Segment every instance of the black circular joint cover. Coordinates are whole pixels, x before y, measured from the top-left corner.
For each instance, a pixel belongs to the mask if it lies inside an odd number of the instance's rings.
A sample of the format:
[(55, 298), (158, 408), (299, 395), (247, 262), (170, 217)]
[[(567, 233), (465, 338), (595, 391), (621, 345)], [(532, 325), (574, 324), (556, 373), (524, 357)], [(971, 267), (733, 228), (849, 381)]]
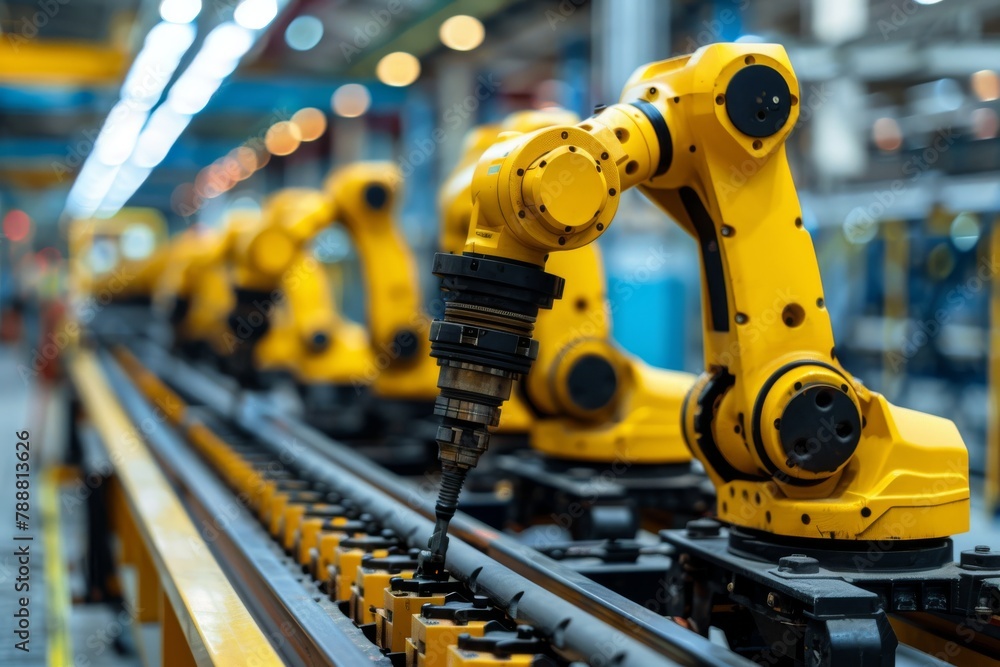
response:
[(849, 396), (835, 386), (823, 384), (815, 384), (803, 388), (793, 396), (782, 413), (779, 430), (780, 440), (789, 464), (814, 473), (833, 472), (853, 455), (861, 437), (861, 420), (856, 406)]
[(397, 350), (398, 358), (405, 360), (414, 357), (418, 351), (419, 345), (416, 333), (408, 329), (404, 329), (396, 332), (393, 338), (392, 349)]
[(369, 207), (375, 210), (380, 210), (385, 206), (389, 199), (389, 192), (382, 184), (373, 183), (366, 186), (364, 192), (364, 198)]
[(586, 354), (577, 359), (568, 373), (567, 382), (567, 390), (570, 398), (576, 406), (584, 410), (598, 410), (606, 406), (615, 396), (618, 385), (617, 377), (614, 367), (606, 358), (595, 354)]
[(746, 67), (737, 72), (730, 81), (725, 94), (725, 104), (729, 118), (739, 131), (751, 137), (768, 137), (777, 133), (785, 124), (789, 118), (791, 107), (791, 94), (785, 79), (778, 71), (766, 65), (754, 64)]
[(310, 342), (312, 350), (318, 352), (326, 350), (328, 348), (330, 341), (328, 334), (322, 331), (317, 331), (312, 334)]

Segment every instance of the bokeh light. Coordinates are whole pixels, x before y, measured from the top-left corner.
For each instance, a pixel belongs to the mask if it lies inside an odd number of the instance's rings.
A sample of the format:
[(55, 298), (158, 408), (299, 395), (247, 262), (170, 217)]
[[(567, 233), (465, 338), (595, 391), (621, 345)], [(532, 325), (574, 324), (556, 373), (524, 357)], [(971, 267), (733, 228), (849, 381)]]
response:
[(297, 149), (300, 145), (302, 140), (302, 136), (298, 127), (290, 121), (280, 121), (270, 127), (265, 136), (265, 145), (270, 153), (274, 155), (281, 156), (289, 155)]
[(322, 39), (324, 32), (324, 27), (322, 21), (314, 16), (308, 15), (303, 15), (296, 18), (289, 23), (285, 33), (285, 40), (289, 47), (298, 51), (307, 51), (315, 47)]
[(973, 92), (980, 101), (992, 101), (1000, 99), (1000, 76), (994, 70), (981, 70), (972, 74), (970, 78), (971, 87)]
[(376, 67), (376, 74), (379, 80), (384, 84), (396, 87), (402, 87), (410, 85), (420, 76), (420, 64), (418, 59), (410, 53), (399, 51), (385, 55), (378, 63)]
[(456, 15), (446, 20), (441, 26), (439, 32), (440, 39), (446, 47), (459, 51), (470, 51), (476, 48), (485, 40), (485, 30), (481, 21), (474, 17), (466, 15)]
[(334, 112), (343, 117), (352, 118), (361, 116), (367, 111), (371, 103), (371, 97), (367, 88), (360, 84), (350, 83), (339, 87), (332, 96), (332, 108)]
[(312, 107), (306, 107), (296, 112), (291, 118), (291, 122), (298, 128), (302, 141), (312, 141), (318, 139), (326, 131), (327, 125), (326, 116), (322, 110)]
[(889, 117), (883, 117), (876, 120), (873, 125), (872, 132), (872, 139), (874, 144), (883, 152), (893, 152), (901, 149), (903, 137), (901, 129), (898, 122), (894, 119)]
[(13, 242), (17, 242), (25, 240), (30, 232), (31, 228), (31, 219), (23, 210), (13, 209), (7, 213), (4, 217), (2, 225), (4, 236)]

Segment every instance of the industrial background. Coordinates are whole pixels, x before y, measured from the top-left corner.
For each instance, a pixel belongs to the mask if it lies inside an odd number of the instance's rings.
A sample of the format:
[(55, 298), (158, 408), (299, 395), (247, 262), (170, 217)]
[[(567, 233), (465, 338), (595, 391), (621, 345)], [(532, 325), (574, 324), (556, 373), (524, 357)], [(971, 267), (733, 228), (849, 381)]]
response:
[[(0, 662), (5, 665), (360, 664), (396, 665), (616, 665), (608, 656), (587, 655), (589, 634), (639, 628), (621, 664), (846, 664), (836, 642), (860, 628), (784, 644), (762, 618), (811, 629), (799, 616), (822, 617), (817, 603), (775, 603), (766, 583), (734, 602), (748, 617), (700, 628), (691, 604), (677, 604), (677, 543), (656, 534), (692, 519), (735, 522), (713, 507), (725, 492), (696, 460), (676, 489), (598, 474), (613, 464), (583, 455), (560, 456), (574, 433), (605, 428), (601, 370), (568, 389), (578, 407), (558, 414), (560, 394), (530, 395), (517, 408), (550, 430), (502, 425), (459, 505), (458, 537), (452, 537), (451, 574), (467, 587), (406, 592), (434, 605), (466, 604), (473, 623), (496, 620), (508, 649), (469, 640), (452, 654), (430, 655), (426, 641), (392, 634), (389, 575), (410, 577), (429, 535), (439, 472), (436, 362), (429, 359), (428, 325), (445, 316), (437, 251), (462, 252), (469, 213), (457, 247), (447, 247), (450, 194), (446, 186), (461, 165), (470, 166), (470, 133), (484, 126), (521, 131), (511, 114), (561, 114), (572, 125), (618, 103), (625, 83), (640, 65), (733, 43), (739, 54), (760, 44), (782, 44), (797, 80), (796, 120), (783, 144), (802, 210), (796, 224), (812, 238), (822, 280), (818, 307), (829, 316), (836, 348), (824, 358), (891, 403), (954, 422), (968, 452), (972, 531), (954, 536), (957, 553), (980, 545), (1000, 549), (1000, 3), (997, 0), (0, 0)], [(705, 370), (704, 241), (695, 240), (636, 188), (620, 192), (613, 224), (596, 241), (604, 258), (592, 266), (558, 256), (590, 277), (594, 301), (567, 276), (566, 298), (580, 313), (555, 324), (538, 319), (539, 365), (563, 327), (614, 340), (624, 360), (677, 372), (661, 382), (682, 382)], [(901, 649), (860, 664), (1000, 664), (1000, 573), (972, 604), (972, 632), (951, 607), (940, 624), (925, 585), (909, 607), (897, 588), (878, 589)], [(384, 542), (354, 546), (375, 558), (400, 559), (388, 565), (364, 561), (383, 576), (351, 591), (354, 569), (299, 544), (308, 531), (284, 506), (347, 508), (323, 519), (358, 522), (348, 533)], [(798, 245), (750, 267), (740, 280), (777, 273), (788, 278), (761, 316), (736, 314), (745, 336), (715, 361), (752, 356), (746, 347), (770, 339), (771, 320), (789, 322), (785, 295), (813, 289)], [(252, 437), (295, 450), (295, 471), (341, 464), (348, 488), (319, 475), (302, 488), (269, 479), (282, 509), (238, 483), (240, 458), (262, 457)], [(760, 182), (767, 158), (728, 159), (712, 173), (734, 191)], [(467, 582), (477, 552), (529, 583)], [(272, 563), (261, 565), (235, 553), (268, 532), (278, 536)], [(390, 198), (389, 221), (344, 201), (363, 183), (368, 207)], [(18, 537), (31, 537), (30, 589), (19, 589)], [(884, 438), (936, 438), (944, 430), (914, 422)], [(303, 584), (311, 570), (316, 588), (290, 602), (274, 592)], [(634, 406), (656, 411), (639, 369)], [(593, 593), (569, 574), (589, 576), (619, 597)], [(536, 550), (559, 565), (529, 577)], [(521, 431), (544, 456), (518, 459)], [(286, 236), (254, 232), (287, 215)], [(195, 293), (210, 293), (201, 338)], [(870, 536), (858, 553), (897, 553)], [(982, 550), (982, 570), (1000, 570), (1000, 554)], [(783, 543), (783, 555), (814, 555), (812, 546)], [(378, 475), (398, 475), (407, 481), (384, 493)], [(316, 324), (305, 341), (276, 334)], [(749, 639), (734, 629), (753, 617), (759, 628)], [(18, 609), (30, 608), (30, 653)], [(479, 526), (511, 539), (492, 547)], [(664, 600), (643, 605), (651, 587), (663, 587)], [(419, 322), (402, 335), (385, 322)], [(205, 468), (186, 479), (186, 456)], [(295, 606), (328, 599), (321, 613)], [(254, 298), (283, 294), (264, 310)], [(419, 536), (403, 535), (403, 524), (421, 526)]]

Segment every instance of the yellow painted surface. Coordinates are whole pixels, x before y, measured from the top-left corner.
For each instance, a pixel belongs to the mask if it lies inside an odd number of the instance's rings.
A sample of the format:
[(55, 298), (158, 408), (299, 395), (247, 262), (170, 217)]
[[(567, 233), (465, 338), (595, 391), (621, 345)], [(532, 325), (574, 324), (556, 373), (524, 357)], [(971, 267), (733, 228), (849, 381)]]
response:
[(282, 664), (265, 635), (242, 602), (140, 437), (140, 433), (123, 412), (92, 354), (80, 350), (71, 360), (70, 371), (86, 410), (101, 435), (144, 543), (151, 554), (154, 566), (165, 595), (176, 614), (179, 628), (198, 665)]

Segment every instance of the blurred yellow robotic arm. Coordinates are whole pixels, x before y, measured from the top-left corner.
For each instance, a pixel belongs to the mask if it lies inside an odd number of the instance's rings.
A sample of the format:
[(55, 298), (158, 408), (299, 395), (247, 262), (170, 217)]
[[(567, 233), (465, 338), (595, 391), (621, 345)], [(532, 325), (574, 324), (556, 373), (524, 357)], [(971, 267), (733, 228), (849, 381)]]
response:
[(891, 406), (839, 365), (812, 240), (805, 228), (783, 145), (799, 114), (798, 85), (783, 47), (763, 44), (713, 44), (691, 55), (641, 67), (624, 88), (623, 101), (576, 125), (549, 128), (511, 138), (486, 151), (474, 174), (472, 222), (463, 257), (438, 255), (434, 263), (453, 306), (432, 328), (432, 347), (442, 363), (438, 412), (443, 418), (438, 438), (443, 477), (430, 563), (440, 563), (447, 543), (445, 532), (466, 472), (489, 443), (484, 421), (493, 420), (513, 378), (526, 371), (537, 352), (530, 335), (535, 313), (560, 295), (559, 283), (541, 270), (550, 252), (578, 247), (593, 241), (611, 223), (622, 190), (636, 186), (697, 239), (701, 255), (706, 369), (686, 401), (683, 425), (688, 443), (717, 488), (720, 518), (733, 524), (787, 537), (836, 539), (920, 539), (947, 536), (969, 528), (968, 451), (951, 421)]
[(342, 316), (337, 306), (330, 279), (322, 264), (314, 258), (304, 254), (291, 265), (282, 278), (281, 288), (285, 296), (285, 301), (276, 314), (288, 318), (288, 332), (293, 341), (292, 363), (293, 376), (301, 385), (328, 385), (364, 387), (369, 384), (365, 374), (373, 361), (369, 338), (363, 326)]
[(336, 217), (351, 237), (359, 257), (364, 281), (368, 326), (372, 349), (364, 376), (372, 383), (373, 393), (382, 398), (432, 402), (436, 394), (436, 363), (430, 358), (427, 338), (428, 318), (424, 311), (415, 261), (394, 216), (394, 209), (401, 193), (402, 178), (396, 166), (389, 162), (358, 162), (336, 169), (328, 178), (325, 189), (336, 210)]
[(269, 327), (254, 351), (254, 365), (261, 372), (289, 371), (300, 385), (365, 386), (364, 374), (371, 362), (368, 339), (361, 327), (341, 316), (332, 294), (327, 273), (312, 253), (310, 243), (318, 233), (333, 223), (334, 211), (328, 199), (321, 191), (293, 188), (279, 191), (264, 203), (264, 225), (248, 231), (242, 236), (235, 281), (239, 288), (250, 289), (267, 296), (264, 308), (268, 310)]
[(171, 245), (171, 268), (157, 289), (157, 303), (168, 312), (168, 316), (174, 327), (176, 345), (208, 348), (210, 341), (221, 336), (225, 330), (227, 316), (233, 306), (226, 259), (233, 237), (242, 226), (254, 223), (254, 217), (233, 215), (221, 231), (196, 229), (186, 231), (177, 237)]

